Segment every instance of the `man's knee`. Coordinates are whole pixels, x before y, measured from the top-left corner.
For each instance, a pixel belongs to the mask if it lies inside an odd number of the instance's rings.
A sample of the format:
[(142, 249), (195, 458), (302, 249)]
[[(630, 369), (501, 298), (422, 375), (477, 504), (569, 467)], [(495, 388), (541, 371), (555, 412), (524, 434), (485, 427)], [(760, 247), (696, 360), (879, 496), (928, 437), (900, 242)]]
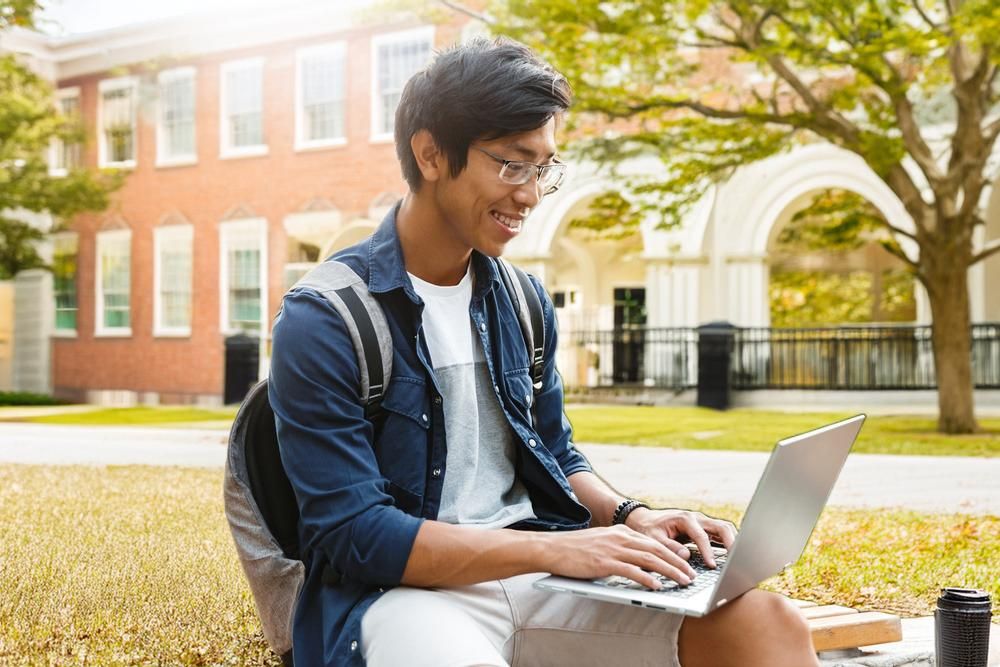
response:
[(809, 628), (803, 616), (793, 604), (782, 596), (754, 589), (706, 617), (686, 620), (681, 630), (679, 650), (682, 666), (687, 667), (698, 667), (702, 665), (757, 665), (803, 667), (816, 664)]

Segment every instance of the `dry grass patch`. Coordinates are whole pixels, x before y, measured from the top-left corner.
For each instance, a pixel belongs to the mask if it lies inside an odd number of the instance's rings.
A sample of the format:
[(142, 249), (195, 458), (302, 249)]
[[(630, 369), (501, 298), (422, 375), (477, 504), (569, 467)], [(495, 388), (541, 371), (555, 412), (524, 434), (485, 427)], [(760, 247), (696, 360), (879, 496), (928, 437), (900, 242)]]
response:
[[(254, 607), (234, 550), (223, 513), (220, 470), (137, 467), (56, 467), (0, 465), (0, 665), (280, 665), (263, 640)], [(960, 584), (985, 588), (1000, 600), (996, 563), (1000, 561), (1000, 518), (930, 515), (898, 511), (871, 512), (827, 510), (801, 562), (791, 572), (769, 583), (769, 587), (796, 597), (916, 615), (930, 614), (939, 586)], [(738, 520), (740, 511), (732, 507), (707, 508), (710, 513)]]

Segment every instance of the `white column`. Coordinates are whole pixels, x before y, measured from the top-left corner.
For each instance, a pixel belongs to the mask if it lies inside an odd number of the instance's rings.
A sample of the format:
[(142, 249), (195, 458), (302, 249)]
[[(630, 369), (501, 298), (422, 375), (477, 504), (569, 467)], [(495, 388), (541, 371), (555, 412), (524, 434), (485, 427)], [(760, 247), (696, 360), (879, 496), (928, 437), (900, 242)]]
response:
[(13, 384), (15, 391), (49, 394), (52, 390), (51, 373), (51, 339), (54, 329), (55, 310), (53, 291), (53, 278), (51, 272), (40, 268), (19, 272), (15, 278), (15, 288), (13, 354)]
[(767, 327), (770, 323), (770, 316), (768, 290), (769, 272), (765, 256), (741, 256), (726, 258), (726, 282), (725, 287), (726, 309), (722, 317), (737, 326), (746, 327)]
[[(647, 264), (646, 281), (647, 309), (647, 326), (654, 329), (693, 327), (698, 325), (700, 298), (700, 272), (705, 259), (698, 257), (668, 260), (652, 260)], [(644, 358), (645, 374), (647, 382), (674, 382), (693, 371), (683, 363), (686, 358), (689, 366), (695, 362), (694, 356), (689, 354), (682, 337), (676, 335), (651, 332), (646, 341)]]

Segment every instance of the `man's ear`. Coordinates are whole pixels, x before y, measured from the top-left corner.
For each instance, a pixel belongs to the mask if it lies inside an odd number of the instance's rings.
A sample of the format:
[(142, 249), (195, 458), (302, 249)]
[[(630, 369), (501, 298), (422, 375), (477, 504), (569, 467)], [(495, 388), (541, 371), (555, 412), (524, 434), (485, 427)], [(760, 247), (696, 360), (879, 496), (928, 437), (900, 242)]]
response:
[(447, 170), (446, 158), (437, 146), (430, 132), (425, 129), (421, 129), (412, 135), (410, 142), (412, 151), (422, 175), (424, 181), (432, 182), (441, 179)]

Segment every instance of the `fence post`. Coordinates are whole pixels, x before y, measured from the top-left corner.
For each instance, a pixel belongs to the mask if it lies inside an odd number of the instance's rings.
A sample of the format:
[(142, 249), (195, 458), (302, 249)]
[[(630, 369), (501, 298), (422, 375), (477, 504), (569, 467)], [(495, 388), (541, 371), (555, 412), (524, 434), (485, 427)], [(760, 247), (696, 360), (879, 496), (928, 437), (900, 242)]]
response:
[(697, 406), (720, 410), (727, 410), (731, 405), (732, 369), (732, 359), (735, 343), (735, 326), (728, 322), (721, 321), (704, 324), (698, 327), (698, 369)]

